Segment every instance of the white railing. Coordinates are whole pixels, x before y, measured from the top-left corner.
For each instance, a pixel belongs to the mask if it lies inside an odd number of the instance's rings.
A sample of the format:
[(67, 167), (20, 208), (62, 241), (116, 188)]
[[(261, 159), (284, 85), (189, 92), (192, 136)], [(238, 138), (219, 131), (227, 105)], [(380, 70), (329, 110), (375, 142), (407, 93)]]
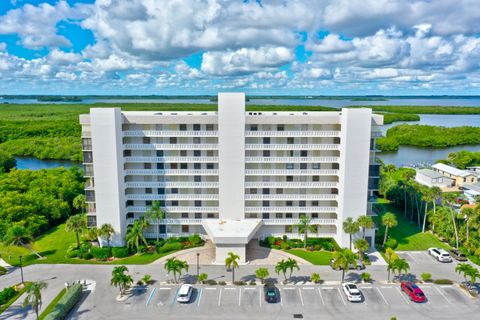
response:
[[(283, 237), (284, 235), (288, 237), (286, 238), (293, 239), (304, 239), (304, 234), (292, 233), (263, 233), (258, 236), (258, 240), (262, 240), (269, 236), (278, 237)], [(324, 233), (326, 232), (320, 233), (310, 233), (309, 232), (308, 237), (312, 238), (312, 237), (333, 238), (337, 237), (336, 236), (336, 232), (331, 231), (333, 232), (329, 233)]]
[(218, 170), (216, 169), (160, 169), (129, 169), (125, 170), (125, 175), (218, 175)]
[(265, 187), (276, 188), (338, 188), (339, 182), (270, 182), (256, 181), (254, 182), (246, 182), (245, 185), (246, 188), (261, 188)]
[(218, 157), (148, 157), (144, 156), (140, 157), (138, 156), (134, 156), (132, 157), (126, 157), (124, 158), (125, 162), (139, 163), (148, 162), (163, 162), (167, 163), (174, 162), (174, 163), (179, 162), (205, 162), (214, 163), (218, 162)]
[[(264, 225), (297, 225), (300, 223), (300, 219), (264, 219), (262, 220)], [(310, 220), (310, 224), (313, 225), (336, 225), (338, 220), (334, 219), (330, 219), (314, 218)]]
[(245, 175), (303, 175), (338, 175), (340, 170), (334, 169), (308, 169), (304, 170), (298, 169), (249, 169), (245, 170)]
[(260, 206), (256, 207), (245, 207), (245, 212), (250, 213), (276, 212), (306, 213), (317, 212), (315, 213), (323, 212), (336, 213), (337, 207), (332, 206), (328, 207), (272, 207), (265, 207)]
[(311, 130), (305, 131), (296, 130), (292, 131), (246, 131), (246, 137), (340, 137), (340, 131), (326, 130), (318, 130), (320, 131)]
[(168, 182), (126, 182), (125, 185), (128, 188), (140, 188), (153, 187), (160, 188), (164, 187), (185, 188), (218, 188), (218, 182), (181, 182), (172, 181)]
[[(217, 213), (218, 211), (218, 207), (204, 207), (206, 206), (198, 207), (172, 207), (166, 206), (168, 207), (164, 207), (165, 211), (174, 213), (179, 212), (198, 212), (213, 213)], [(145, 213), (149, 208), (150, 207), (140, 206), (128, 206), (126, 211), (129, 212)]]
[[(162, 225), (201, 225), (202, 223), (202, 219), (195, 219), (185, 218), (173, 219), (169, 218), (167, 219), (159, 220), (159, 224)], [(135, 220), (139, 220), (135, 218), (128, 218), (127, 220), (127, 224), (133, 224)], [(149, 222), (152, 225), (157, 225), (157, 220), (153, 219), (150, 219)]]
[(338, 195), (332, 194), (245, 194), (245, 200), (337, 200)]
[[(169, 233), (159, 234), (159, 237), (163, 239), (171, 238), (172, 237), (187, 237), (197, 234), (204, 240), (208, 239), (208, 236), (203, 234), (195, 233), (184, 233), (180, 232), (178, 233)], [(157, 235), (157, 233), (151, 232), (144, 232), (144, 236), (149, 239), (156, 239)]]
[(126, 200), (218, 200), (218, 194), (162, 194), (128, 194), (126, 196)]
[(246, 157), (245, 160), (248, 163), (273, 163), (277, 162), (282, 163), (338, 163), (341, 159), (338, 157)]
[(123, 132), (125, 137), (144, 137), (142, 136), (151, 137), (184, 137), (195, 136), (210, 137), (214, 137), (218, 136), (218, 131), (209, 131), (205, 130), (197, 131), (187, 130), (189, 131), (169, 130), (128, 130)]
[(188, 144), (141, 144), (137, 143), (135, 144), (124, 144), (124, 149), (128, 149), (151, 150), (180, 150), (184, 149), (199, 150), (215, 150), (218, 148), (218, 144), (209, 144), (205, 143), (193, 144), (194, 143)]
[(340, 150), (340, 144), (269, 144), (257, 143), (255, 144), (249, 143), (245, 145), (245, 150)]

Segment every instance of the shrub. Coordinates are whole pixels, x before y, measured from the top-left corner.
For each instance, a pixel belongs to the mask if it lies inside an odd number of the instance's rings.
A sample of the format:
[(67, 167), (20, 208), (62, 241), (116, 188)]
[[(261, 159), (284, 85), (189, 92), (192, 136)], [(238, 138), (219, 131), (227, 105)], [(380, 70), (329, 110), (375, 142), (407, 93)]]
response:
[(198, 282), (204, 283), (208, 278), (208, 275), (205, 273), (201, 273), (200, 275), (199, 273), (198, 279), (197, 277)]
[(76, 258), (80, 255), (80, 251), (77, 249), (73, 249), (75, 250), (71, 250), (67, 251), (66, 256), (68, 258)]
[(387, 240), (384, 247), (387, 248), (395, 249), (398, 245), (398, 243), (396, 239), (392, 238), (391, 238)]
[(321, 280), (321, 278), (319, 274), (317, 273), (312, 273), (311, 277), (310, 278), (311, 281), (315, 283), (319, 283)]
[(320, 251), (321, 250), (321, 246), (317, 244), (318, 245), (314, 245), (313, 247), (315, 251)]
[(138, 281), (138, 284), (145, 285), (149, 284), (153, 282), (152, 280), (152, 276), (148, 274), (145, 274), (142, 278), (142, 279)]
[(236, 281), (235, 280), (234, 285), (237, 285), (242, 286), (248, 284), (244, 281)]
[(90, 251), (90, 252), (94, 258), (95, 258), (98, 260), (104, 260), (108, 259), (109, 255), (109, 248), (92, 247)]
[(249, 285), (256, 285), (256, 282), (253, 280), (252, 279), (249, 283)]
[(265, 240), (264, 240), (267, 245), (271, 247), (273, 244), (274, 246), (275, 241), (276, 241), (275, 237), (271, 236), (267, 236), (269, 237), (265, 238)]
[(81, 253), (80, 258), (85, 260), (89, 260), (93, 258), (93, 255), (91, 253), (87, 252), (85, 253)]
[(87, 242), (83, 242), (85, 243), (81, 243), (79, 250), (81, 254), (89, 252), (92, 247), (92, 244)]
[(47, 320), (57, 320), (64, 319), (68, 313), (75, 305), (80, 300), (82, 293), (82, 288), (81, 284), (75, 284), (71, 287), (70, 287), (54, 308), (52, 312), (47, 315), (44, 319)]
[(227, 284), (226, 283), (225, 281), (219, 281), (218, 284), (223, 286)]
[(16, 290), (12, 287), (8, 287), (0, 291), (0, 305), (2, 305), (6, 303), (12, 298), (15, 296), (16, 292)]
[(454, 282), (452, 280), (446, 279), (437, 279), (433, 281), (434, 284), (443, 285), (452, 285)]
[(431, 281), (431, 274), (426, 272), (424, 273), (423, 274), (422, 272), (421, 277), (424, 282), (428, 282)]
[(112, 250), (112, 255), (116, 258), (124, 258), (129, 256), (129, 251), (127, 247), (113, 247)]
[(0, 267), (0, 275), (3, 275), (7, 273), (7, 269), (5, 267), (1, 266)]
[(280, 246), (276, 245), (272, 245), (271, 248), (274, 249), (280, 250), (282, 248)]
[(287, 242), (283, 242), (280, 247), (281, 247), (282, 250), (286, 250), (290, 249), (290, 247), (288, 243)]
[[(208, 285), (217, 285), (217, 281), (213, 280), (214, 279), (210, 279), (208, 280), (207, 280), (204, 282)], [(223, 280), (222, 282), (224, 282)]]
[(202, 244), (203, 241), (199, 234), (194, 234), (190, 236), (189, 236), (188, 240), (193, 246), (197, 246), (201, 244)]
[(371, 275), (369, 273), (365, 272), (364, 271), (361, 275), (361, 279), (365, 282), (367, 282), (371, 280)]
[(159, 254), (166, 253), (173, 251), (181, 250), (182, 248), (182, 244), (178, 242), (169, 242), (167, 241), (162, 247), (157, 250), (157, 251)]

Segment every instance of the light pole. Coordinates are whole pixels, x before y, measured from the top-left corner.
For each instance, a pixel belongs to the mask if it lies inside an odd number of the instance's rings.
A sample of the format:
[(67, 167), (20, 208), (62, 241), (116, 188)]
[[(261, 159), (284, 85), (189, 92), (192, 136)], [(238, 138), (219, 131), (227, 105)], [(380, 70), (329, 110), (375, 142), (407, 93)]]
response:
[(198, 282), (199, 274), (199, 259), (200, 253), (197, 252), (196, 254), (197, 258), (197, 280)]
[(23, 257), (21, 254), (19, 257), (20, 264), (21, 278), (21, 283), (24, 284), (23, 269), (22, 259)]

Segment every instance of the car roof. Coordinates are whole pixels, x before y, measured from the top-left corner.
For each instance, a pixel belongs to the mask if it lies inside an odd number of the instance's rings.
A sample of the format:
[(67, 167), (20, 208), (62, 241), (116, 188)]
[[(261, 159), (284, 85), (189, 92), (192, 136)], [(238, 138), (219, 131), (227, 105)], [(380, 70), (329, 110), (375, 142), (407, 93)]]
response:
[(188, 290), (193, 286), (189, 284), (184, 284), (180, 287), (179, 294), (184, 294), (188, 293)]

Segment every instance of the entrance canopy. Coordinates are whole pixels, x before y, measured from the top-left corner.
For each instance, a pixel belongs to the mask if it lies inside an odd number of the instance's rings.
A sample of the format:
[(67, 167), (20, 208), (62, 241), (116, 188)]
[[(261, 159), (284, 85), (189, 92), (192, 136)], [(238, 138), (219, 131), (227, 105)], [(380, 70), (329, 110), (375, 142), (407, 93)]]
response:
[(244, 219), (240, 220), (220, 219), (205, 219), (202, 224), (210, 238), (215, 244), (247, 244), (262, 224), (262, 220), (258, 219)]

